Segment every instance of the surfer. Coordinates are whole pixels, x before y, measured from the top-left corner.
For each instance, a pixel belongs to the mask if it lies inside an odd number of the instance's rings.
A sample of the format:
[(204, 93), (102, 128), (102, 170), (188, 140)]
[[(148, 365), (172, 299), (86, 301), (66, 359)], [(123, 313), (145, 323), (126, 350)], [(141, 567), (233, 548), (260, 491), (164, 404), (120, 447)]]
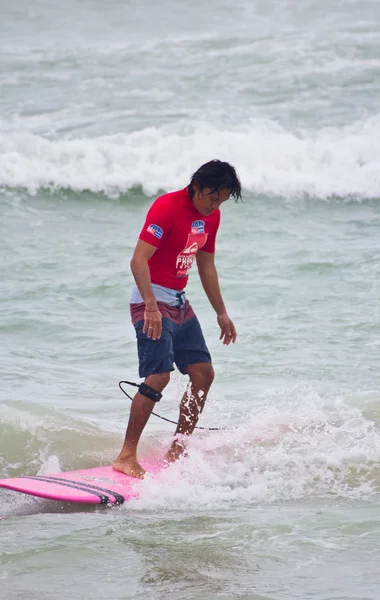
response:
[(234, 324), (228, 315), (220, 290), (215, 262), (215, 241), (220, 221), (220, 206), (232, 196), (237, 202), (241, 197), (241, 185), (233, 165), (219, 160), (213, 160), (201, 166), (194, 174), (188, 186), (182, 190), (164, 194), (154, 201), (148, 212), (131, 261), (131, 268), (136, 284), (132, 292), (130, 308), (132, 321), (136, 331), (139, 365), (139, 376), (145, 379), (133, 399), (123, 447), (113, 465), (114, 469), (139, 478), (144, 477), (144, 470), (137, 460), (137, 445), (156, 401), (160, 400), (162, 392), (167, 385), (175, 363), (180, 372), (189, 376), (190, 384), (181, 401), (179, 420), (174, 439), (166, 455), (167, 462), (174, 462), (184, 451), (184, 437), (192, 433), (204, 406), (214, 375), (211, 357), (205, 342), (200, 324), (184, 292), (192, 262), (196, 260), (201, 282), (209, 301), (216, 313), (220, 331), (220, 339), (225, 344), (235, 343), (237, 335)]

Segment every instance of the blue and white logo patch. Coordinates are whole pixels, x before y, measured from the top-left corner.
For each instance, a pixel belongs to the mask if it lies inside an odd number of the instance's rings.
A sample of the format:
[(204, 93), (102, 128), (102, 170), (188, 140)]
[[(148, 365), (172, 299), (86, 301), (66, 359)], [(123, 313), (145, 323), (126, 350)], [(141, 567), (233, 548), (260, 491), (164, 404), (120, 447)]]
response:
[(196, 220), (198, 221), (194, 221), (191, 226), (191, 233), (195, 233), (202, 234), (206, 231), (204, 230), (205, 226), (205, 222), (202, 220)]
[(162, 228), (155, 224), (152, 224), (147, 227), (147, 231), (156, 237), (156, 238), (161, 239), (163, 235), (163, 231)]

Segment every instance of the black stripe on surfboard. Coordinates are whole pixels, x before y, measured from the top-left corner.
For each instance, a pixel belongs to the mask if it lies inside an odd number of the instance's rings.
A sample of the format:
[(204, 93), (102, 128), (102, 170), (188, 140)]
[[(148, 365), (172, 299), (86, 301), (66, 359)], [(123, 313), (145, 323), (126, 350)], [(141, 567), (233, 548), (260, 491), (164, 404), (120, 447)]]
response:
[(125, 500), (124, 496), (121, 495), (114, 491), (92, 484), (81, 481), (73, 480), (65, 478), (60, 478), (48, 475), (38, 476), (36, 477), (43, 477), (47, 479), (53, 483), (63, 481), (73, 484), (81, 486), (86, 490), (84, 491), (91, 490), (97, 490), (113, 496), (118, 504), (122, 504)]
[(26, 476), (22, 478), (56, 484), (91, 493), (97, 496), (101, 499), (101, 504), (112, 503), (107, 493), (115, 498), (117, 504), (121, 504), (125, 501), (124, 497), (116, 492), (90, 484), (78, 481), (60, 478), (45, 475), (43, 476)]
[(100, 504), (107, 504), (111, 501), (106, 495), (86, 488), (79, 485), (74, 485), (65, 481), (65, 480), (52, 481), (49, 479), (37, 476), (36, 477), (30, 476), (25, 476), (21, 479), (28, 479), (61, 485), (73, 489), (77, 489), (81, 491), (85, 491), (91, 493), (96, 496), (100, 497)]

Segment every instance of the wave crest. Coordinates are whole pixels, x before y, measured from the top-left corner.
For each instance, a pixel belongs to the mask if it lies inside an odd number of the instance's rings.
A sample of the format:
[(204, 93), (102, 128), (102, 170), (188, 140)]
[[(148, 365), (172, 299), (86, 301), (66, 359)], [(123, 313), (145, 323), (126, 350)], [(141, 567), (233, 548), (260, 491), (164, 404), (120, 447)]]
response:
[(48, 139), (36, 134), (7, 130), (0, 139), (0, 186), (4, 188), (24, 188), (31, 194), (42, 188), (84, 190), (111, 195), (123, 194), (134, 187), (141, 187), (147, 195), (154, 195), (160, 191), (183, 187), (200, 164), (214, 157), (230, 161), (238, 170), (245, 190), (253, 193), (286, 197), (312, 196), (325, 199), (332, 196), (366, 198), (380, 197), (380, 115), (342, 128), (325, 128), (317, 131), (305, 130), (291, 133), (272, 121), (252, 120), (246, 125), (227, 130), (201, 123), (196, 126), (178, 123), (160, 128), (152, 127), (133, 132), (95, 138), (69, 139)]

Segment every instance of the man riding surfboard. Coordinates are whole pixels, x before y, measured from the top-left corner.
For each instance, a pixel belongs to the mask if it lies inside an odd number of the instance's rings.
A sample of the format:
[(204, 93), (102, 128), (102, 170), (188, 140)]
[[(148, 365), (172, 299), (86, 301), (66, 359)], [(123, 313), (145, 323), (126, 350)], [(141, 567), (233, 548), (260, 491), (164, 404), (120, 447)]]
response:
[(205, 403), (214, 375), (211, 359), (199, 322), (184, 292), (192, 263), (196, 260), (201, 281), (207, 296), (216, 313), (221, 332), (220, 337), (224, 344), (235, 343), (237, 334), (234, 325), (227, 312), (220, 290), (215, 262), (215, 241), (220, 222), (220, 206), (232, 196), (236, 201), (241, 199), (241, 184), (234, 168), (227, 162), (213, 160), (201, 166), (194, 174), (188, 186), (181, 190), (163, 195), (156, 199), (149, 210), (131, 261), (131, 268), (137, 286), (133, 289), (130, 306), (132, 321), (136, 331), (139, 363), (139, 375), (145, 379), (133, 399), (123, 447), (113, 464), (113, 468), (134, 477), (142, 478), (145, 472), (137, 460), (137, 447), (140, 437), (155, 404), (161, 398), (162, 392), (168, 383), (175, 363), (180, 372), (189, 376), (191, 384), (181, 400), (179, 420), (174, 439), (166, 456), (169, 462), (175, 461), (184, 451), (183, 436), (192, 434)]

